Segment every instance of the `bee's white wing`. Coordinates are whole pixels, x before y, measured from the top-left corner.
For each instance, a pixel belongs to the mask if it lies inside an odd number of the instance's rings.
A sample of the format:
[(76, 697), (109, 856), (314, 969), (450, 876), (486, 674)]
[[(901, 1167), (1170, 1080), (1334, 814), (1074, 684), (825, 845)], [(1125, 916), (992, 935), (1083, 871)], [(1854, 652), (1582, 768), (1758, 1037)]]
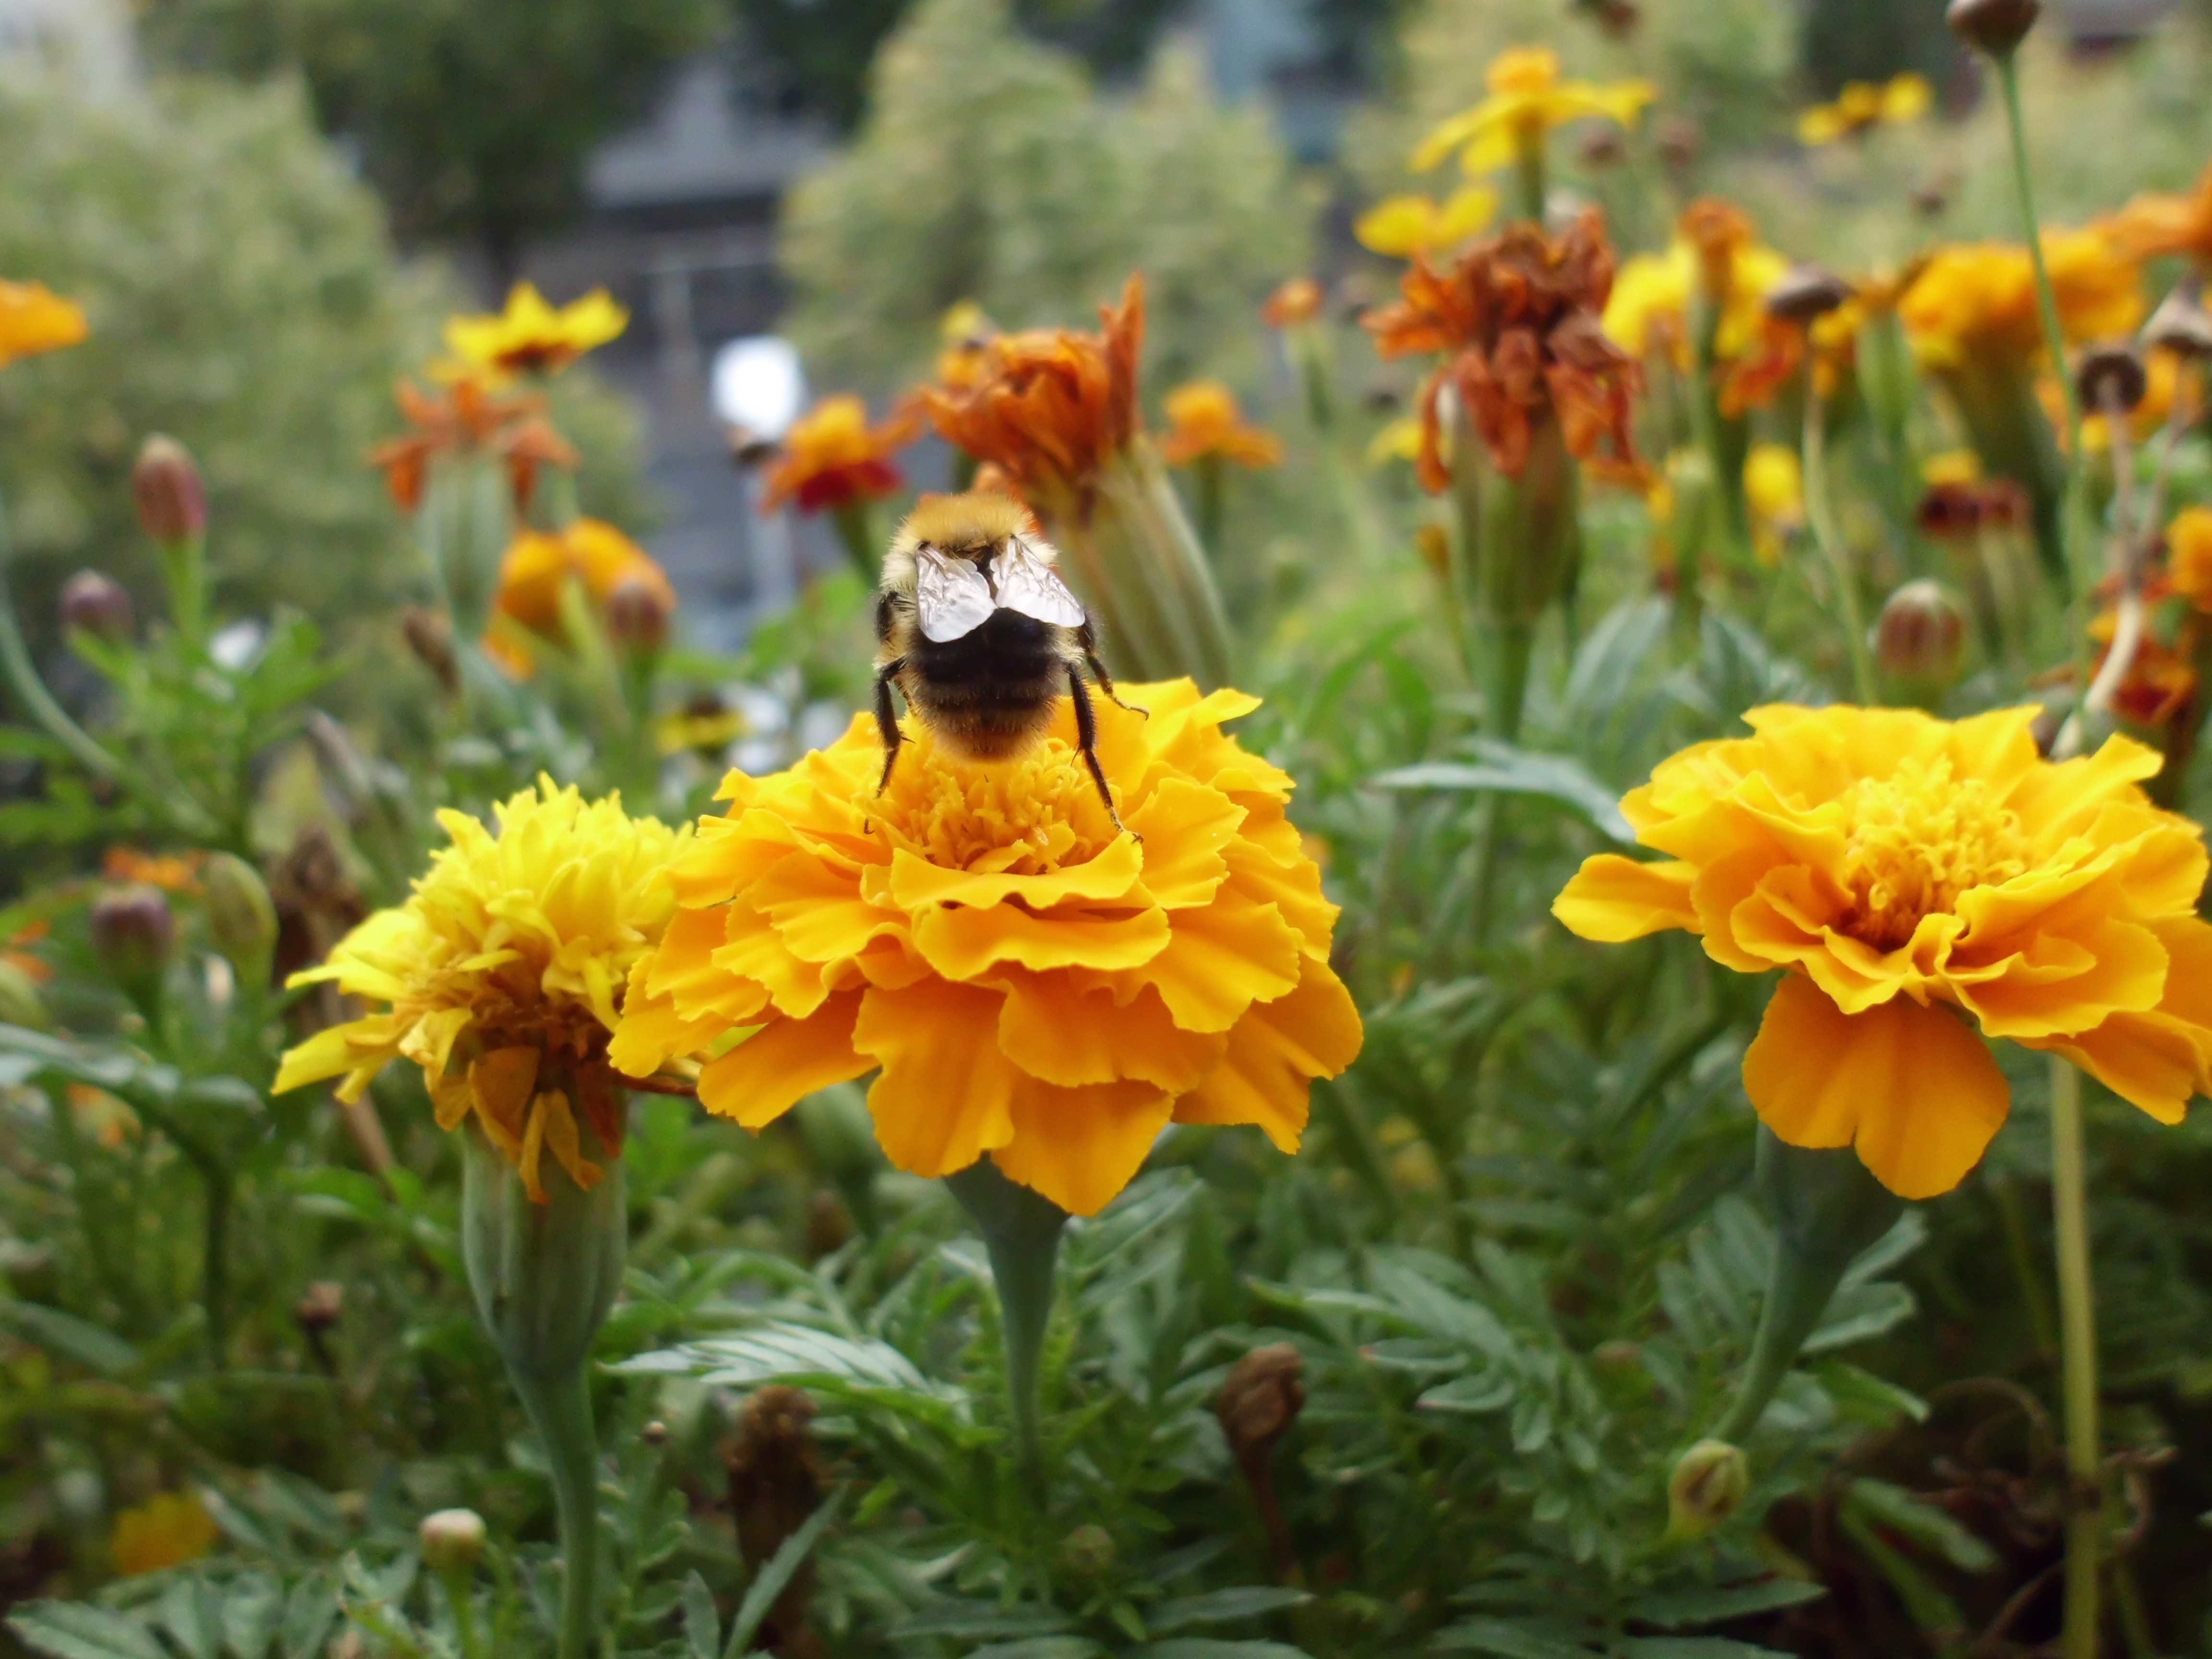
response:
[(991, 576), (998, 605), (1047, 623), (1069, 627), (1079, 626), (1085, 619), (1085, 609), (1045, 558), (1040, 557), (1030, 544), (1016, 535), (991, 560)]
[(979, 568), (969, 560), (950, 558), (926, 544), (916, 550), (917, 578), (915, 605), (923, 637), (933, 642), (946, 642), (966, 635), (987, 621), (994, 608), (990, 588)]

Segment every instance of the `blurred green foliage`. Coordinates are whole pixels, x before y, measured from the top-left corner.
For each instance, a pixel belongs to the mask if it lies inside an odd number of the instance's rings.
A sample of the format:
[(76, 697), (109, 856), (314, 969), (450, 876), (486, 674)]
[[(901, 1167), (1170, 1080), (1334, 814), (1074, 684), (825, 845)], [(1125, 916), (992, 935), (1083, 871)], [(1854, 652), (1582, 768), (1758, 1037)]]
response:
[(1133, 270), (1146, 276), (1149, 353), (1164, 382), (1206, 368), (1222, 373), (1251, 368), (1249, 313), (1276, 281), (1303, 266), (1310, 246), (1309, 213), (1266, 112), (1218, 106), (1198, 62), (1178, 52), (1162, 54), (1139, 94), (1101, 94), (1073, 59), (1018, 37), (1005, 0), (926, 0), (888, 40), (876, 66), (869, 113), (852, 146), (786, 198), (781, 260), (797, 293), (789, 326), (821, 374), (884, 392), (927, 368), (945, 308), (974, 299), (1003, 328), (1086, 320)]

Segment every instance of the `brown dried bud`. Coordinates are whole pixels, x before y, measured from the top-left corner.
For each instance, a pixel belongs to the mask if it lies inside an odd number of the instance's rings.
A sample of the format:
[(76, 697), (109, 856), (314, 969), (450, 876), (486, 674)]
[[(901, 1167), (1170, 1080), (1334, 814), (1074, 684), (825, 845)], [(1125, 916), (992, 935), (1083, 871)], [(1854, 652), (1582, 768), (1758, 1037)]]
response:
[(1595, 0), (1595, 10), (1598, 25), (1604, 33), (1614, 39), (1624, 39), (1634, 32), (1641, 20), (1641, 10), (1637, 0)]
[(1687, 116), (1675, 115), (1660, 122), (1655, 131), (1655, 143), (1661, 159), (1668, 167), (1680, 171), (1687, 169), (1698, 161), (1703, 148), (1702, 129), (1696, 120)]
[(2131, 343), (2111, 343), (2089, 348), (2083, 355), (2076, 368), (2076, 390), (2084, 407), (2095, 413), (2130, 412), (2140, 404), (2148, 390), (2147, 371), (2141, 356)]
[(1917, 525), (1923, 534), (1939, 542), (1972, 537), (1980, 526), (1984, 504), (1982, 490), (1974, 483), (1947, 483), (1930, 486), (1923, 494), (1915, 514)]
[(1626, 140), (1620, 128), (1608, 124), (1593, 125), (1585, 131), (1578, 145), (1579, 158), (1583, 166), (1593, 170), (1602, 170), (1620, 164), (1626, 155)]
[(167, 963), (175, 943), (175, 921), (167, 898), (159, 889), (142, 883), (106, 890), (92, 904), (89, 920), (91, 942), (95, 955), (108, 975), (126, 988), (144, 986), (158, 979)]
[[(771, 1559), (782, 1544), (800, 1528), (823, 1502), (825, 1479), (810, 1431), (817, 1408), (805, 1390), (772, 1383), (754, 1392), (740, 1415), (734, 1442), (726, 1456), (729, 1491), (739, 1546), (745, 1561), (757, 1568)], [(804, 1626), (817, 1580), (811, 1559), (787, 1583), (763, 1626), (756, 1646), (781, 1653), (804, 1640)]]
[(319, 1334), (335, 1328), (343, 1317), (343, 1286), (337, 1281), (319, 1280), (309, 1282), (293, 1311), (295, 1322), (304, 1330)]
[(61, 589), (59, 606), (64, 627), (113, 643), (122, 643), (131, 638), (135, 628), (134, 611), (129, 594), (122, 586), (103, 573), (86, 568), (71, 576)]
[(1234, 1364), (1224, 1381), (1215, 1407), (1225, 1437), (1240, 1463), (1264, 1462), (1278, 1441), (1293, 1425), (1305, 1402), (1301, 1355), (1287, 1343), (1255, 1348)]
[(1979, 489), (1979, 514), (1982, 527), (1995, 531), (2020, 531), (2031, 522), (2033, 506), (2026, 488), (2016, 480), (2008, 477), (1997, 477), (1986, 480)]
[(1924, 217), (1934, 218), (1942, 215), (1948, 209), (1956, 184), (1955, 179), (1948, 175), (1940, 175), (1924, 180), (1914, 187), (1910, 193), (1910, 201), (1915, 210)]
[(169, 545), (198, 540), (205, 532), (207, 516), (204, 487), (198, 470), (189, 452), (179, 441), (161, 434), (148, 437), (132, 469), (131, 485), (137, 517), (144, 533), (157, 544)]
[(2164, 349), (2190, 361), (2212, 360), (2212, 313), (2208, 312), (2194, 283), (2183, 283), (2170, 292), (2157, 307), (2141, 331), (2140, 339), (2145, 349)]
[(460, 675), (454, 651), (450, 622), (442, 611), (424, 606), (410, 606), (401, 614), (402, 632), (412, 653), (428, 669), (447, 696), (458, 696), (461, 689)]
[(604, 615), (609, 639), (619, 648), (634, 653), (655, 653), (665, 643), (671, 619), (670, 610), (665, 593), (654, 584), (640, 576), (629, 576), (617, 582), (607, 596)]
[(1801, 264), (1792, 268), (1765, 296), (1765, 308), (1770, 317), (1803, 327), (1849, 302), (1855, 290), (1844, 279), (1812, 264)]
[(1885, 602), (1875, 627), (1874, 654), (1885, 674), (1915, 690), (1940, 690), (1954, 679), (1962, 663), (1965, 641), (1965, 617), (1958, 603), (1936, 582), (1922, 578), (1902, 585)]
[(1969, 44), (1996, 58), (2009, 55), (2034, 26), (2041, 9), (2040, 0), (1951, 0), (1946, 10), (1946, 21), (1954, 33)]

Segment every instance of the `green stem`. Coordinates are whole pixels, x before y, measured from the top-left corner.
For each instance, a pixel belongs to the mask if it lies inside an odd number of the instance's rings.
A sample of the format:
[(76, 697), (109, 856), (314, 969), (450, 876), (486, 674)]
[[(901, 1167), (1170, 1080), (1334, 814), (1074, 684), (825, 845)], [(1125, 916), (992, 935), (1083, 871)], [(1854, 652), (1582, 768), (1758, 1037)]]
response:
[(1018, 1461), (1024, 1482), (1040, 1509), (1045, 1507), (1048, 1489), (1041, 1426), (1040, 1364), (1054, 1297), (1058, 1246), (1068, 1214), (1043, 1196), (1008, 1179), (988, 1157), (946, 1178), (946, 1184), (975, 1224), (986, 1245), (1000, 1304), (1009, 1394), (1015, 1429)]
[(2054, 1055), (2051, 1063), (2051, 1121), (2052, 1189), (2060, 1314), (2067, 1481), (2064, 1620), (2060, 1650), (2064, 1659), (2096, 1659), (2099, 1642), (2099, 1555), (2103, 1526), (2096, 1341), (2086, 1202), (2086, 1159), (2080, 1074), (2071, 1064)]
[(1519, 134), (1516, 156), (1516, 175), (1520, 216), (1541, 227), (1545, 219), (1547, 189), (1545, 141), (1540, 129), (1533, 134)]
[(1201, 456), (1195, 464), (1196, 527), (1201, 546), (1218, 562), (1222, 558), (1222, 534), (1224, 519), (1224, 464), (1218, 455)]
[(197, 657), (204, 652), (208, 636), (208, 612), (204, 539), (195, 537), (156, 544), (169, 592), (173, 623), (190, 654)]
[(103, 779), (116, 779), (121, 775), (121, 765), (108, 751), (73, 720), (48, 692), (36, 670), (21, 629), (4, 578), (14, 552), (3, 503), (0, 501), (0, 669), (25, 712), (88, 771)]
[(841, 545), (851, 566), (865, 585), (873, 586), (879, 574), (882, 550), (878, 541), (869, 504), (858, 501), (838, 505), (830, 513)]
[(1861, 704), (1871, 707), (1880, 702), (1856, 574), (1832, 517), (1826, 486), (1824, 404), (1814, 386), (1809, 344), (1805, 383), (1802, 468), (1807, 519), (1836, 585), (1840, 620), (1844, 629), (1856, 697)]
[(586, 1659), (597, 1625), (597, 1449), (586, 1368), (580, 1365), (561, 1376), (540, 1376), (510, 1367), (511, 1380), (544, 1446), (554, 1493), (564, 1567), (557, 1659)]
[(203, 1167), (205, 1188), (202, 1293), (210, 1352), (218, 1370), (224, 1364), (228, 1332), (228, 1237), (233, 1193), (230, 1176), (217, 1165)]
[(474, 1606), (471, 1571), (455, 1569), (440, 1574), (454, 1620), (457, 1636), (464, 1659), (485, 1659), (485, 1652)]

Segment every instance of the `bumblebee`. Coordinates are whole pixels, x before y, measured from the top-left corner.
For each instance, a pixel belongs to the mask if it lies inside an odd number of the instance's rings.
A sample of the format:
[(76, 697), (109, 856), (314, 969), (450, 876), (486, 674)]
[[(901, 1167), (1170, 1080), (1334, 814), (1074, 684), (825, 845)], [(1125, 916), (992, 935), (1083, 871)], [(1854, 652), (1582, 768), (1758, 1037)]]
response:
[(1043, 736), (1063, 691), (1073, 702), (1079, 751), (1117, 831), (1123, 829), (1096, 750), (1097, 722), (1085, 674), (1110, 699), (1123, 708), (1097, 655), (1095, 632), (1084, 608), (1056, 572), (1056, 552), (1038, 532), (1026, 508), (1006, 495), (979, 492), (923, 497), (899, 527), (886, 554), (877, 604), (874, 709), (886, 751), (879, 790), (890, 781), (902, 738), (892, 695), (894, 686), (938, 741), (963, 759), (992, 762), (1018, 754)]

